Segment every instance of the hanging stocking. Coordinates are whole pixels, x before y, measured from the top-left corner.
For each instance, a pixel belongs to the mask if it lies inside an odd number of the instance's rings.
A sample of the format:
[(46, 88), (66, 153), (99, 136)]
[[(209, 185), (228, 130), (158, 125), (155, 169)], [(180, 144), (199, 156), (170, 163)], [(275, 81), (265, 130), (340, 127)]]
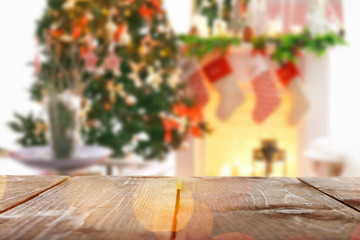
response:
[(204, 107), (207, 103), (209, 100), (209, 94), (204, 82), (204, 78), (201, 72), (199, 65), (195, 59), (185, 59), (179, 64), (181, 64), (182, 72), (182, 79), (185, 80), (188, 84), (190, 93), (196, 100), (200, 107)]
[(292, 98), (292, 108), (288, 118), (288, 122), (292, 125), (297, 124), (308, 110), (310, 106), (308, 99), (304, 92), (299, 76), (301, 75), (295, 64), (289, 62), (279, 69), (277, 72), (278, 77), (281, 82), (288, 90)]
[(280, 99), (275, 85), (273, 81), (269, 70), (266, 64), (266, 60), (262, 57), (256, 56), (253, 63), (254, 64), (252, 85), (256, 96), (256, 101), (255, 108), (253, 112), (253, 118), (256, 123), (262, 123), (279, 107), (280, 103)]
[(208, 64), (203, 67), (203, 71), (208, 80), (215, 85), (220, 94), (220, 102), (217, 111), (217, 116), (220, 120), (224, 121), (231, 117), (232, 113), (244, 102), (245, 98), (243, 93), (239, 87), (233, 75), (233, 72), (226, 58), (223, 56), (215, 59)]

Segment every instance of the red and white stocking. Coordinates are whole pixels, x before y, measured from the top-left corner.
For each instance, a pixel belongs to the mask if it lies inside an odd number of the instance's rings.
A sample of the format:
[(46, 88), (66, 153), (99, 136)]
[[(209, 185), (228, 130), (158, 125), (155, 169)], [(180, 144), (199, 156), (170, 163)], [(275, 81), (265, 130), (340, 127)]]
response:
[(181, 64), (182, 72), (182, 79), (189, 83), (188, 84), (190, 93), (190, 94), (196, 98), (198, 104), (202, 107), (206, 105), (209, 100), (209, 96), (208, 91), (204, 82), (205, 81), (200, 68), (199, 65), (195, 59), (185, 59), (179, 64)]
[(256, 123), (262, 123), (279, 107), (280, 103), (280, 98), (277, 90), (275, 85), (273, 81), (269, 70), (266, 64), (266, 60), (260, 56), (255, 56), (253, 64), (253, 77), (252, 84), (256, 97), (256, 102), (255, 107), (253, 113), (253, 118)]
[(245, 99), (244, 95), (242, 91), (239, 87), (235, 78), (234, 77), (233, 72), (227, 59), (223, 56), (221, 56), (207, 64), (203, 67), (203, 71), (205, 75), (210, 82), (214, 84), (220, 95), (220, 102), (216, 114), (219, 120), (225, 121), (230, 118), (234, 111), (243, 103)]
[(280, 81), (288, 90), (292, 98), (292, 108), (290, 113), (288, 117), (288, 122), (292, 125), (297, 124), (302, 118), (308, 110), (310, 106), (310, 104), (306, 95), (304, 92), (302, 84), (300, 80), (300, 73), (298, 69), (294, 64), (289, 62), (280, 68), (277, 72)]

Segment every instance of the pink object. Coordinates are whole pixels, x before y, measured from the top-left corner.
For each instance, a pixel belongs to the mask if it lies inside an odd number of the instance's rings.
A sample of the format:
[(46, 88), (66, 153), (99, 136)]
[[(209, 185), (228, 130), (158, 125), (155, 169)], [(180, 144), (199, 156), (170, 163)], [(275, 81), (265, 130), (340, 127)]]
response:
[(41, 71), (41, 63), (39, 54), (36, 54), (34, 62), (35, 72), (36, 75), (39, 75)]
[(256, 103), (255, 108), (253, 112), (253, 118), (256, 123), (262, 123), (277, 109), (280, 104), (280, 99), (275, 86), (273, 82), (269, 71), (266, 71), (255, 77), (252, 83), (255, 92), (256, 98)]
[(208, 91), (204, 82), (205, 81), (200, 70), (197, 70), (189, 77), (188, 82), (191, 94), (197, 99), (197, 103), (202, 107), (203, 107), (208, 103), (209, 99), (209, 95)]
[(119, 64), (121, 63), (121, 59), (112, 51), (105, 59), (104, 61), (105, 63), (105, 67), (107, 70), (118, 71), (119, 71)]
[(83, 58), (85, 62), (85, 69), (92, 72), (96, 70), (96, 67), (98, 62), (98, 58), (94, 53), (93, 51), (89, 51), (83, 55)]

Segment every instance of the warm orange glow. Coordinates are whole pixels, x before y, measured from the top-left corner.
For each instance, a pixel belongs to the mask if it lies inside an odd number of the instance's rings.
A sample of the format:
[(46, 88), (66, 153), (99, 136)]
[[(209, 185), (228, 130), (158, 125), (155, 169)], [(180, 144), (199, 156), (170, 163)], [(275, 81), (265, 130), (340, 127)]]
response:
[[(207, 120), (211, 125), (214, 130), (212, 134), (206, 137), (205, 143), (206, 175), (213, 176), (226, 175), (235, 176), (252, 176), (264, 176), (265, 164), (261, 162), (256, 163), (253, 170), (252, 158), (254, 149), (259, 148), (262, 139), (277, 139), (278, 147), (286, 151), (287, 176), (294, 177), (298, 175), (297, 169), (298, 135), (298, 129), (287, 122), (287, 117), (290, 111), (292, 103), (291, 98), (284, 90), (279, 87), (282, 102), (280, 106), (263, 124), (259, 125), (254, 122), (252, 118), (252, 113), (255, 103), (255, 96), (252, 90), (249, 82), (239, 84), (246, 95), (245, 103), (239, 107), (229, 120), (225, 122), (219, 121), (215, 114), (219, 103), (219, 96), (216, 90), (209, 86), (211, 100), (205, 109), (205, 115)], [(274, 164), (274, 175), (283, 176), (283, 165), (281, 162)]]
[(177, 190), (181, 190), (182, 186), (182, 183), (180, 178), (178, 178), (177, 189)]
[(200, 240), (205, 239), (209, 239), (212, 234), (213, 230), (213, 218), (212, 213), (208, 206), (202, 202), (194, 201), (194, 210), (191, 218), (187, 225), (182, 229), (176, 233), (176, 238), (172, 238), (172, 232), (155, 232), (156, 237), (160, 240), (179, 239), (194, 239)]
[[(146, 181), (138, 186), (133, 198), (132, 205), (134, 214), (139, 223), (148, 230), (154, 232), (172, 232), (172, 230), (178, 231), (184, 227), (189, 221), (192, 216), (194, 205), (194, 201), (191, 193), (185, 185), (182, 185), (181, 190), (177, 190), (177, 182), (172, 179), (159, 179), (155, 181), (152, 178), (150, 181)], [(179, 191), (181, 195), (179, 202), (175, 228), (173, 228), (173, 223), (176, 207), (176, 201), (177, 191)]]

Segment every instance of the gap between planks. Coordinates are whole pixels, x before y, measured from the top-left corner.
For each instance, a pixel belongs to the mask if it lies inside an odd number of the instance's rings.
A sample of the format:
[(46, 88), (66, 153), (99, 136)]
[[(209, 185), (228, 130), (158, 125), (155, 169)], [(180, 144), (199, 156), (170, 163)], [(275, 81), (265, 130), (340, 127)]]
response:
[(26, 198), (18, 202), (13, 205), (6, 208), (0, 211), (0, 214), (2, 214), (30, 200), (51, 189), (61, 184), (70, 179), (70, 177), (69, 176), (65, 176), (65, 178), (58, 182), (42, 190), (37, 193)]
[(325, 192), (310, 184), (300, 178), (297, 178), (297, 180), (301, 182), (301, 183), (314, 189), (329, 197), (346, 206), (360, 213), (360, 210), (337, 198)]

